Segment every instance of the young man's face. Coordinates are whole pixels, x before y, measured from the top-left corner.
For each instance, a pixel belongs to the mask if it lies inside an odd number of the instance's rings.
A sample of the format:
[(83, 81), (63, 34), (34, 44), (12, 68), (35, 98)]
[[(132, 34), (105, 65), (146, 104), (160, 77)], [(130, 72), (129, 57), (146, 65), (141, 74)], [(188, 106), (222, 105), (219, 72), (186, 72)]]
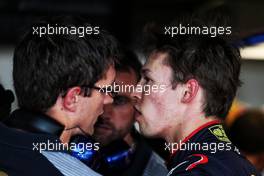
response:
[[(96, 121), (95, 128), (94, 137), (96, 140), (104, 145), (106, 145), (113, 141), (118, 139), (122, 139), (128, 134), (129, 134), (134, 123), (135, 117), (134, 118), (135, 112), (130, 95), (132, 93), (128, 91), (120, 91), (114, 99), (113, 104), (104, 105), (104, 113), (99, 117), (97, 123)], [(136, 86), (137, 82), (136, 74), (131, 70), (131, 72), (117, 72), (115, 81), (117, 85), (131, 85)]]
[(165, 88), (164, 90), (154, 91), (154, 89), (148, 94), (141, 92), (136, 92), (131, 95), (137, 99), (137, 104), (134, 106), (140, 111), (141, 115), (136, 118), (139, 124), (142, 133), (147, 136), (156, 136), (163, 137), (165, 131), (170, 129), (175, 122), (177, 117), (174, 117), (181, 108), (179, 95), (181, 90), (178, 86), (174, 89), (172, 89), (171, 81), (172, 79), (172, 72), (171, 68), (163, 63), (166, 56), (166, 54), (160, 53), (152, 53), (145, 64), (142, 69), (142, 76), (141, 80), (137, 85), (145, 86), (149, 86), (153, 87), (154, 85), (161, 86), (161, 85)]
[[(78, 119), (79, 121), (79, 127), (87, 133), (91, 135), (94, 131), (94, 125), (98, 117), (104, 112), (103, 107), (106, 104), (112, 103), (113, 100), (112, 97), (107, 94), (95, 89), (92, 89), (91, 96), (89, 97), (82, 97), (81, 95), (79, 114), (80, 118)], [(100, 87), (104, 87), (108, 86), (112, 84), (115, 78), (115, 70), (113, 66), (110, 66), (108, 70), (106, 72), (104, 77), (96, 82), (94, 86)]]

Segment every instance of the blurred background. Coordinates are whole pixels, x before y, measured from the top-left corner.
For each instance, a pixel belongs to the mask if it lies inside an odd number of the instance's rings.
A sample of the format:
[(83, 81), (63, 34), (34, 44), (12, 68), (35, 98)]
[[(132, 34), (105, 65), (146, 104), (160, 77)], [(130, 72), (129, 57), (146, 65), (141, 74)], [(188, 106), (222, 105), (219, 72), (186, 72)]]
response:
[[(212, 12), (216, 12), (228, 18), (230, 26), (232, 26), (232, 32), (233, 36), (229, 38), (234, 42), (245, 45), (241, 50), (243, 61), (241, 78), (244, 84), (239, 90), (237, 101), (251, 107), (263, 107), (264, 101), (264, 24), (264, 1), (258, 0), (236, 0), (232, 1), (222, 0), (168, 0), (156, 1), (146, 0), (142, 1), (136, 0), (132, 1), (96, 0), (41, 0), (0, 0), (0, 7), (0, 81), (6, 89), (13, 90), (12, 81), (12, 58), (14, 47), (23, 34), (24, 29), (34, 21), (40, 17), (49, 15), (66, 14), (81, 15), (93, 22), (93, 24), (99, 25), (113, 33), (121, 42), (124, 45), (134, 49), (136, 52), (139, 47), (138, 42), (144, 27), (147, 23), (154, 23), (162, 25), (167, 24), (174, 19), (183, 14), (198, 12), (209, 18)], [(12, 110), (17, 106), (14, 102)]]

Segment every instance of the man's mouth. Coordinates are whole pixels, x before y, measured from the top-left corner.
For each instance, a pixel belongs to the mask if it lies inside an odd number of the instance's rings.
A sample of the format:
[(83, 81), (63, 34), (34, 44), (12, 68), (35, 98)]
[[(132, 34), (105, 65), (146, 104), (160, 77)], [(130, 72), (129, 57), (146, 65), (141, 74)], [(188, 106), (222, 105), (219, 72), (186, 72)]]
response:
[(109, 125), (105, 124), (95, 124), (95, 128), (100, 129), (104, 129), (108, 130), (111, 129)]
[(98, 120), (97, 122), (96, 122), (94, 127), (97, 129), (110, 130), (111, 130), (111, 125), (110, 124), (99, 119)]
[(135, 106), (135, 120), (137, 121), (142, 117), (142, 113), (141, 112), (137, 106)]
[(134, 107), (137, 113), (139, 113), (141, 115), (142, 114), (140, 109), (138, 105), (135, 105)]
[(99, 114), (99, 116), (103, 114), (104, 113), (103, 109)]

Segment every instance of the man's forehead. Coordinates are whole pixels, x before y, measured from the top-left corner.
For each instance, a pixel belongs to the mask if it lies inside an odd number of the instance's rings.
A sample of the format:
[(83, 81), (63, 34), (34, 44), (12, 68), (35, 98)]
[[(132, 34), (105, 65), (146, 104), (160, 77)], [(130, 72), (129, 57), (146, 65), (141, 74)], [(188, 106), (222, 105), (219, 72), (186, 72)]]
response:
[(149, 72), (154, 72), (152, 71), (157, 70), (163, 67), (167, 67), (166, 66), (164, 63), (165, 59), (166, 59), (167, 55), (166, 53), (156, 52), (152, 53), (148, 58), (147, 61), (144, 66), (143, 65), (142, 72), (143, 74)]
[(117, 71), (116, 74), (115, 82), (118, 84), (135, 84), (137, 83), (137, 79), (136, 81), (137, 78), (136, 75), (134, 71), (130, 71), (130, 70), (128, 71)]
[[(117, 71), (115, 82), (117, 85), (124, 86), (122, 87), (126, 90), (121, 89), (119, 92), (120, 95), (128, 95), (134, 91), (131, 91), (132, 87), (135, 87), (137, 83), (137, 78), (134, 72), (128, 71), (129, 72), (123, 71)], [(129, 87), (130, 85), (131, 89), (129, 89)]]

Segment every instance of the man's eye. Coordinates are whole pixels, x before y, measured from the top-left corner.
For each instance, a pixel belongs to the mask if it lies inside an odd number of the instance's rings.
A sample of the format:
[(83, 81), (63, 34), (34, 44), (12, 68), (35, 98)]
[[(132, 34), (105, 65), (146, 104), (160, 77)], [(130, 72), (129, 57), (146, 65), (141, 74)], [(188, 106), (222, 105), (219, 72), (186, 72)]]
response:
[(146, 77), (144, 77), (144, 83), (147, 84), (151, 82), (152, 80), (150, 78)]
[(113, 91), (111, 86), (107, 86), (106, 89), (107, 92), (112, 92)]
[(122, 105), (126, 104), (130, 102), (130, 99), (128, 97), (122, 96), (118, 96), (114, 97), (114, 99), (113, 104), (116, 105)]
[(99, 90), (103, 93), (111, 92), (112, 90), (111, 86), (106, 86), (108, 87), (104, 87)]

